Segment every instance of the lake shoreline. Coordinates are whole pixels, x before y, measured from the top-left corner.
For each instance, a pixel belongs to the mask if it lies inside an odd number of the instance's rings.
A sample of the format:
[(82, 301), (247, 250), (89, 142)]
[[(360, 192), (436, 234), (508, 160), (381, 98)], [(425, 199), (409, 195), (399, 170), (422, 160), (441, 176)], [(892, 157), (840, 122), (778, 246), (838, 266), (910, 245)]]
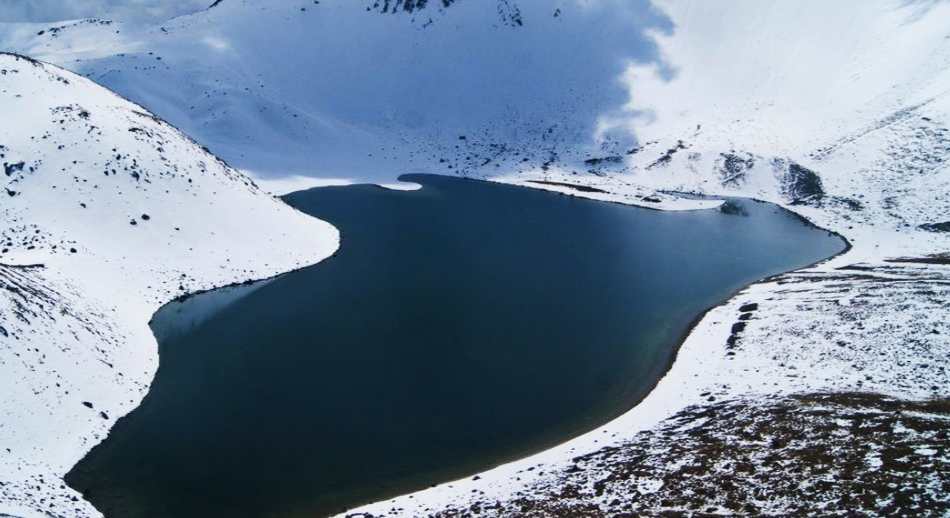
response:
[[(623, 407), (611, 412), (611, 415), (598, 419), (599, 424), (595, 425), (595, 429), (606, 425), (634, 409), (650, 395), (665, 374), (677, 361), (679, 349), (685, 339), (710, 310), (723, 304), (748, 286), (744, 280), (741, 285), (715, 302), (698, 313), (671, 342), (666, 354), (669, 358), (665, 363), (656, 365), (649, 379), (654, 380), (650, 385), (638, 390), (636, 396), (626, 401)], [(518, 461), (558, 447), (590, 432), (592, 428), (589, 424), (577, 423), (577, 431), (561, 434), (556, 438), (543, 439), (533, 446), (527, 446), (516, 453), (499, 457), (487, 468), (481, 466), (476, 469), (467, 468), (463, 465), (448, 467), (439, 471), (444, 472), (449, 476), (463, 478), (489, 471), (495, 467)], [(307, 268), (322, 268), (331, 263), (330, 259), (337, 258), (345, 245), (344, 233), (346, 229), (342, 226), (336, 224), (340, 237), (340, 245), (332, 255), (318, 265), (312, 265), (279, 274), (268, 279), (273, 280)], [(399, 482), (389, 495), (393, 496), (430, 486), (429, 480), (434, 477), (429, 473), (417, 483), (409, 481)], [(211, 290), (204, 290), (188, 294), (177, 298), (169, 304), (190, 299)], [(265, 280), (233, 283), (229, 286), (244, 286)], [(333, 223), (333, 219), (321, 214), (312, 216)], [(478, 179), (469, 179), (479, 183), (488, 184), (494, 183)], [(589, 200), (603, 202), (613, 206), (612, 202), (601, 200)], [(751, 282), (762, 282), (762, 278)], [(787, 210), (780, 211), (792, 215)], [(442, 476), (434, 479), (444, 479)], [(454, 180), (458, 178), (448, 177)]]
[[(519, 460), (477, 473), (478, 483), (470, 479), (460, 479), (413, 494), (413, 500), (407, 500), (408, 494), (389, 502), (379, 502), (352, 509), (349, 513), (367, 512), (369, 516), (400, 506), (411, 504), (406, 510), (420, 510), (422, 505), (435, 509), (458, 509), (457, 505), (467, 499), (464, 495), (471, 491), (484, 491), (489, 495), (508, 495), (510, 487), (529, 488), (532, 473), (549, 464), (554, 466), (582, 451), (594, 451), (596, 447), (590, 440), (599, 432), (622, 434), (629, 436), (636, 430), (648, 429), (668, 414), (658, 409), (651, 399), (657, 400), (665, 397), (658, 389), (670, 382), (666, 379), (683, 361), (692, 362), (693, 358), (683, 358), (683, 354), (691, 355), (693, 351), (683, 351), (684, 347), (691, 342), (709, 342), (709, 336), (728, 336), (731, 323), (727, 320), (710, 321), (724, 310), (747, 304), (758, 304), (762, 302), (761, 296), (750, 295), (750, 291), (784, 282), (788, 276), (815, 271), (835, 271), (842, 262), (860, 262), (864, 251), (856, 249), (852, 240), (840, 231), (840, 225), (830, 225), (828, 220), (822, 221), (800, 207), (757, 198), (731, 194), (725, 197), (736, 197), (776, 205), (805, 224), (840, 238), (846, 247), (839, 252), (822, 260), (783, 273), (770, 275), (735, 290), (719, 303), (708, 307), (692, 321), (677, 343), (675, 356), (670, 362), (665, 375), (625, 413), (596, 430), (573, 437), (549, 449)], [(573, 190), (559, 194), (603, 201), (641, 206), (640, 202), (609, 201), (590, 196), (587, 192)], [(499, 183), (549, 191), (546, 186), (504, 178)], [(446, 485), (454, 485), (453, 489), (446, 489)], [(497, 181), (489, 177), (486, 181)], [(351, 516), (342, 512), (340, 516)], [(677, 402), (670, 406), (679, 407)], [(667, 385), (665, 392), (671, 392)]]

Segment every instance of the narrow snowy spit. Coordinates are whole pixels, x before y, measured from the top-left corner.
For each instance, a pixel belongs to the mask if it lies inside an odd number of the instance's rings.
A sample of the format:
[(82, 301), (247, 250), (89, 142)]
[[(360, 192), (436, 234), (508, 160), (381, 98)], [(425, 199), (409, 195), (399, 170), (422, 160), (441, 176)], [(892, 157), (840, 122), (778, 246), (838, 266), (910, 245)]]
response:
[(107, 516), (319, 516), (468, 475), (541, 450), (592, 429), (627, 411), (649, 392), (672, 363), (679, 343), (701, 314), (750, 282), (816, 262), (844, 250), (845, 241), (772, 204), (737, 199), (711, 210), (662, 212), (500, 184), (444, 177), (415, 175), (402, 178), (424, 186), (417, 191), (396, 191), (369, 185), (327, 187), (289, 194), (284, 199), (299, 210), (328, 221), (342, 231), (342, 249), (330, 260), (260, 283), (217, 290), (166, 305), (151, 321), (160, 349), (160, 367), (146, 399), (68, 474), (65, 480)]

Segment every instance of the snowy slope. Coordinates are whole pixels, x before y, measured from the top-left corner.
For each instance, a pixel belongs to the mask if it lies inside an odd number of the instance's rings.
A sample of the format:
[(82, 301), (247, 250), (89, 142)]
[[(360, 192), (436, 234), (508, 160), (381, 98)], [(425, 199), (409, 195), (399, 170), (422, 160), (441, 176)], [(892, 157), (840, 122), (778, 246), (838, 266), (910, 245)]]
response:
[(264, 193), (248, 179), (145, 110), (75, 74), (22, 57), (0, 53), (0, 161), (3, 167), (0, 217), (0, 372), (0, 514), (74, 516), (98, 514), (66, 488), (60, 477), (106, 434), (113, 422), (136, 406), (145, 394), (157, 366), (157, 345), (146, 323), (161, 304), (189, 292), (272, 275), (321, 260), (336, 251), (339, 235), (332, 226), (303, 214)]
[(27, 22), (31, 21), (44, 22), (103, 16), (118, 19), (137, 21), (156, 20), (163, 20), (174, 16), (198, 11), (210, 5), (204, 0), (136, 0), (132, 2), (121, 0), (75, 0), (68, 2), (57, 0), (31, 0), (27, 2), (20, 0), (0, 0), (0, 21), (8, 21)]
[(539, 165), (565, 154), (587, 155), (601, 113), (622, 110), (627, 95), (620, 77), (629, 62), (650, 63), (658, 57), (647, 29), (667, 30), (666, 21), (644, 0), (581, 2), (573, 0), (497, 0), (446, 2), (378, 2), (369, 0), (279, 1), (226, 0), (203, 12), (144, 27), (122, 23), (0, 24), (0, 46), (53, 62), (90, 78), (155, 111), (237, 167), (261, 177), (306, 175), (324, 178), (389, 181), (406, 172), (464, 173), (478, 169), (501, 170), (527, 163)]

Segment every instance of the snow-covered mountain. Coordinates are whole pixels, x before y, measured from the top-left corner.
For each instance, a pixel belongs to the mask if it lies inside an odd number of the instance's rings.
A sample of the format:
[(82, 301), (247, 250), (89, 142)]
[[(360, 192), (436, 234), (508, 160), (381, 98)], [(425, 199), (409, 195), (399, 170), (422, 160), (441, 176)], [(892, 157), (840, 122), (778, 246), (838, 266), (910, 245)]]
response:
[(390, 180), (407, 172), (471, 173), (506, 170), (528, 164), (537, 166), (568, 155), (586, 158), (601, 114), (622, 109), (628, 95), (620, 79), (628, 63), (656, 61), (656, 47), (645, 31), (670, 29), (648, 0), (595, 2), (502, 0), (445, 2), (303, 1), (258, 2), (247, 0), (225, 0), (202, 12), (150, 26), (95, 20), (49, 24), (0, 24), (0, 46), (62, 65), (90, 78), (153, 110), (236, 166), (260, 177), (310, 175), (327, 178)]
[(254, 183), (148, 111), (73, 73), (17, 55), (0, 54), (0, 160), (3, 168), (0, 237), (0, 394), (0, 514), (74, 517), (99, 514), (64, 485), (61, 477), (93, 446), (105, 436), (114, 421), (135, 407), (145, 394), (157, 367), (157, 346), (147, 323), (158, 306), (185, 293), (276, 274), (316, 262), (335, 252), (339, 237), (334, 227), (296, 211), (257, 188)]
[[(619, 420), (556, 449), (463, 481), (363, 509), (374, 514), (419, 515), (446, 509), (505, 515), (528, 504), (543, 508), (570, 488), (579, 504), (563, 512), (657, 511), (629, 500), (632, 493), (676, 497), (657, 488), (667, 464), (612, 486), (595, 465), (577, 469), (577, 455), (642, 451), (645, 433), (659, 431), (651, 448), (673, 447), (687, 428), (697, 435), (726, 433), (731, 417), (697, 418), (706, 411), (769, 421), (788, 405), (813, 404), (818, 393), (870, 392), (900, 399), (948, 398), (950, 272), (950, 3), (937, 0), (875, 0), (848, 2), (738, 0), (727, 3), (682, 0), (278, 1), (223, 0), (208, 9), (153, 25), (106, 20), (0, 24), (0, 47), (48, 60), (109, 87), (169, 121), (238, 168), (282, 185), (359, 180), (388, 181), (405, 172), (460, 174), (594, 198), (668, 209), (713, 206), (681, 193), (747, 196), (776, 202), (849, 239), (849, 252), (821, 265), (754, 285), (706, 315), (683, 345), (673, 368), (648, 399)], [(132, 314), (109, 322), (144, 322), (154, 305), (178, 292), (177, 274), (196, 271), (183, 263), (213, 230), (219, 246), (242, 250), (228, 264), (255, 265), (249, 272), (209, 270), (212, 248), (193, 258), (203, 268), (186, 290), (272, 273), (328, 254), (334, 238), (325, 226), (309, 249), (262, 259), (234, 239), (233, 225), (256, 220), (259, 239), (271, 238), (268, 228), (294, 233), (283, 242), (293, 247), (300, 228), (317, 225), (264, 196), (239, 175), (192, 145), (166, 135), (175, 131), (127, 108), (108, 125), (83, 93), (66, 102), (50, 95), (16, 97), (8, 83), (26, 75), (0, 75), (3, 104), (44, 103), (8, 120), (40, 125), (28, 132), (5, 126), (0, 152), (8, 166), (3, 211), (20, 246), (0, 256), (1, 263), (45, 262), (46, 270), (7, 267), (4, 274), (39, 292), (89, 294), (106, 310), (83, 312), (73, 325), (121, 306)], [(176, 211), (158, 212), (168, 203), (211, 204), (223, 187), (208, 186), (190, 199), (170, 187), (208, 176), (202, 166), (259, 206), (292, 223), (251, 216), (243, 203), (218, 203), (220, 220), (202, 219), (200, 228), (177, 225)], [(90, 432), (54, 438), (66, 453), (12, 455), (24, 481), (60, 474), (106, 423), (90, 418)], [(94, 408), (123, 414), (141, 397), (155, 359), (134, 358), (139, 373), (124, 406), (97, 393)], [(116, 99), (74, 75), (20, 61), (16, 67), (60, 79), (34, 81), (53, 92), (79, 87)], [(821, 426), (838, 426), (863, 412), (916, 406), (865, 399), (837, 398), (841, 417)], [(117, 271), (129, 270), (138, 283), (122, 304), (109, 298)], [(883, 436), (850, 441), (885, 450), (906, 433), (898, 420)], [(5, 422), (24, 419), (24, 438), (41, 435), (43, 418), (20, 411)], [(154, 341), (143, 324), (134, 330), (137, 343), (153, 352)], [(680, 488), (687, 494), (724, 494), (720, 485)], [(28, 482), (15, 482), (0, 490), (22, 499)], [(59, 392), (31, 387), (17, 397), (52, 397)], [(737, 510), (711, 497), (703, 503), (720, 512)], [(134, 162), (112, 139), (145, 154)], [(781, 501), (759, 511), (792, 513)], [(63, 202), (30, 204), (40, 193)], [(113, 371), (89, 358), (90, 372)], [(64, 340), (44, 338), (48, 353)], [(193, 240), (171, 240), (180, 232), (194, 232)], [(74, 140), (59, 138), (60, 127), (69, 127)], [(920, 452), (933, 449), (919, 433)], [(85, 163), (91, 176), (72, 176)], [(907, 485), (925, 493), (936, 485)], [(47, 464), (26, 468), (31, 457)], [(147, 182), (141, 164), (152, 164)]]
[(152, 25), (97, 20), (36, 24), (0, 24), (0, 46), (62, 65), (91, 78), (156, 112), (239, 168), (265, 179), (303, 175), (329, 182), (345, 179), (388, 181), (408, 171), (490, 177), (608, 174), (647, 188), (735, 192), (790, 201), (789, 181), (802, 170), (821, 171), (832, 152), (903, 114), (941, 107), (950, 79), (945, 2), (888, 0), (850, 3), (739, 1), (724, 6), (692, 1), (663, 2), (604, 0), (495, 0), (484, 2), (289, 0), (278, 2), (224, 0), (205, 10)]
[(54, 22), (63, 20), (107, 16), (113, 19), (120, 19), (134, 21), (165, 20), (173, 16), (191, 13), (208, 7), (208, 2), (204, 0), (136, 0), (132, 2), (121, 0), (75, 0), (68, 2), (57, 0), (0, 0), (0, 22)]

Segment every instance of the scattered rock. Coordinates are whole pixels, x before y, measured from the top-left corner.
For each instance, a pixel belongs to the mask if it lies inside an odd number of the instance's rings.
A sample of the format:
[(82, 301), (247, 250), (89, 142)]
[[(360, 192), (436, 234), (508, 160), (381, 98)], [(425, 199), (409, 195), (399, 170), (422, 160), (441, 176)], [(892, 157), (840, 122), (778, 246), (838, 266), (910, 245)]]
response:
[(528, 180), (528, 183), (532, 183), (544, 185), (548, 185), (565, 187), (582, 192), (595, 193), (608, 193), (606, 191), (596, 188), (590, 186), (560, 182), (536, 180)]
[(729, 153), (721, 153), (718, 166), (721, 186), (736, 186), (741, 185), (745, 181), (747, 173), (755, 164), (755, 160), (751, 154), (746, 153), (744, 157), (732, 152)]

